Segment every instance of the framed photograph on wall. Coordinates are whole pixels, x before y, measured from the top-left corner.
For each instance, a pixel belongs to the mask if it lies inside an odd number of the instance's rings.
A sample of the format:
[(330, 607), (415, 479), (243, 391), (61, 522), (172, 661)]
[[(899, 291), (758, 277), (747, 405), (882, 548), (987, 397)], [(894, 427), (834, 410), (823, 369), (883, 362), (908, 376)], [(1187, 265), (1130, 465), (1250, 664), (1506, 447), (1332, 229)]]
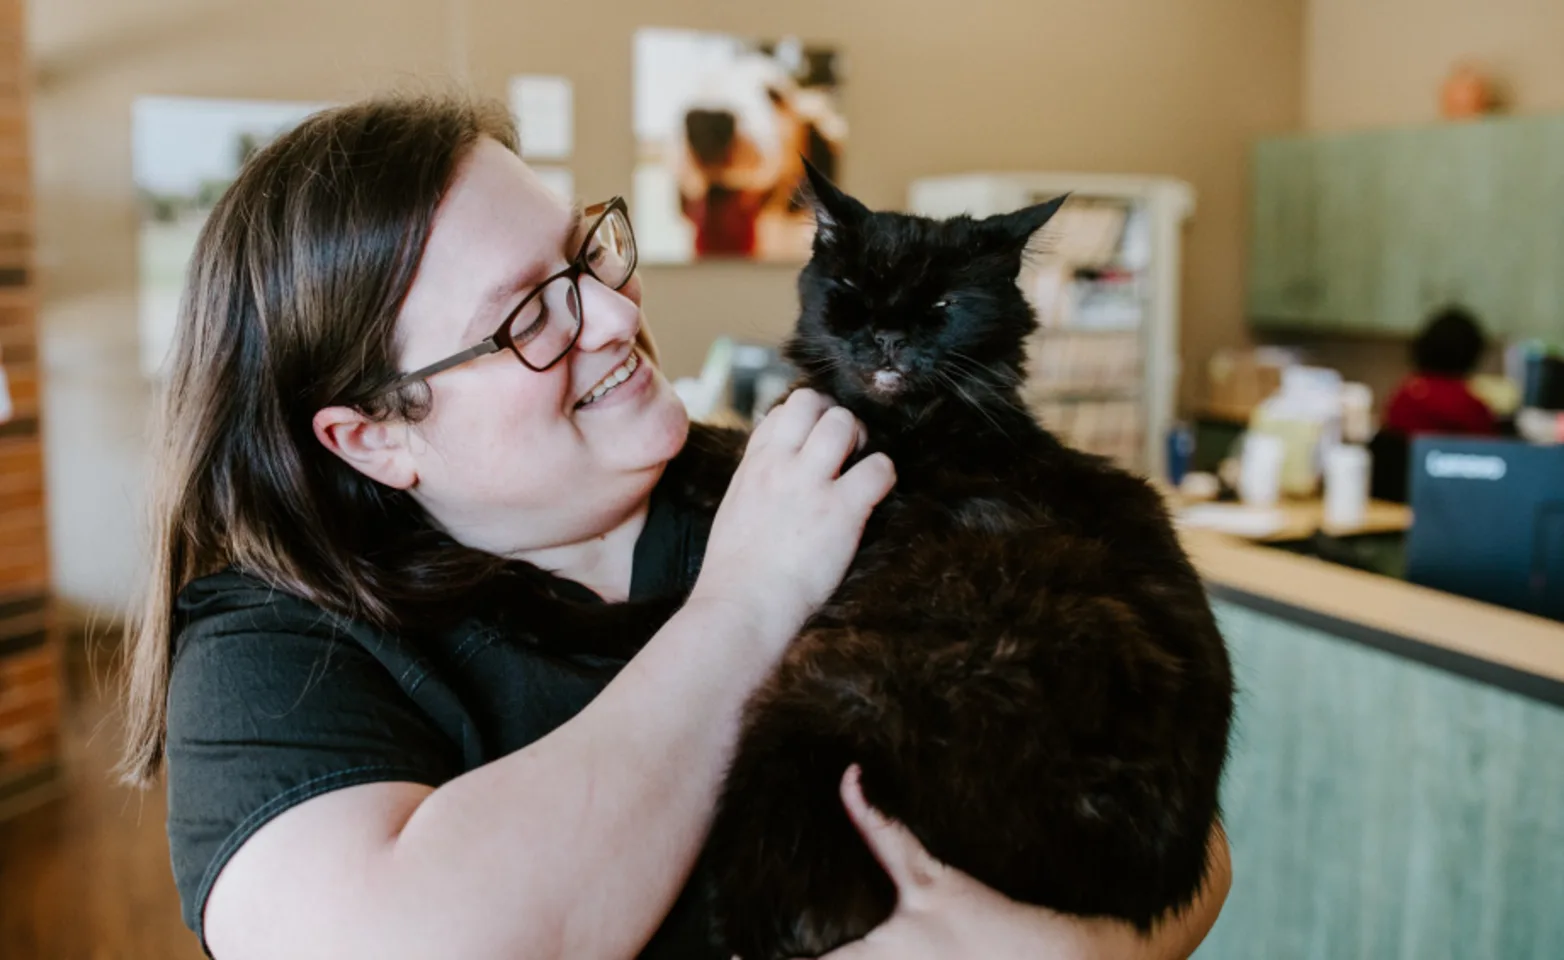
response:
[(190, 257), (206, 218), (248, 157), (327, 104), (146, 96), (133, 102), (133, 172), (139, 203), (139, 310), (141, 369), (148, 378), (160, 378), (175, 330), (179, 302)]
[(763, 42), (717, 33), (647, 27), (637, 32), (634, 45), (634, 123), (637, 154), (634, 177), (634, 217), (643, 261), (658, 263), (687, 263), (719, 257), (795, 263), (808, 258), (813, 232), (812, 216), (799, 197), (805, 158), (835, 179), (848, 128), (838, 103), (839, 53), (790, 38)]

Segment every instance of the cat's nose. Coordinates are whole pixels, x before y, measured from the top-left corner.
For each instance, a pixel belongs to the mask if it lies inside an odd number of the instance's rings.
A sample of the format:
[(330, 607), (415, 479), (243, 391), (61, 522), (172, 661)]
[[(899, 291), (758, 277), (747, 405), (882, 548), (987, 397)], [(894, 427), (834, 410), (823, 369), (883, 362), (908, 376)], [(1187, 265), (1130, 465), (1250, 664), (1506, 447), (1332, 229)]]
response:
[(887, 360), (895, 363), (901, 360), (905, 343), (905, 338), (901, 333), (886, 331), (877, 331), (873, 335), (876, 342), (884, 354)]

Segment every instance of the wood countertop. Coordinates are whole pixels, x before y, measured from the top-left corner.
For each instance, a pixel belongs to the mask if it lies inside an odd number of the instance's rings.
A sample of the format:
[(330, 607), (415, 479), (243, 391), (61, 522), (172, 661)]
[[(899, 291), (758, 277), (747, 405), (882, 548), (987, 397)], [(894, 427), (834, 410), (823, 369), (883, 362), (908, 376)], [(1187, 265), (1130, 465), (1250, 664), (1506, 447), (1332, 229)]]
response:
[(1259, 541), (1278, 542), (1308, 539), (1317, 532), (1340, 536), (1404, 532), (1411, 526), (1412, 516), (1410, 509), (1402, 504), (1370, 500), (1359, 523), (1349, 528), (1334, 528), (1325, 522), (1323, 501), (1317, 499), (1284, 501), (1271, 508), (1249, 508), (1236, 503), (1205, 504), (1184, 502), (1177, 494), (1162, 489), (1170, 510), (1176, 515), (1182, 510), (1242, 513), (1271, 516), (1277, 520), (1274, 528), (1247, 538)]
[(1231, 535), (1193, 528), (1180, 528), (1180, 537), (1192, 561), (1215, 595), (1471, 677), (1564, 706), (1564, 623), (1523, 613), (1247, 541)]
[(1399, 532), (1407, 530), (1411, 526), (1412, 517), (1410, 509), (1406, 505), (1379, 501), (1369, 501), (1362, 520), (1356, 527), (1345, 530), (1334, 529), (1325, 523), (1323, 502), (1317, 499), (1285, 503), (1278, 508), (1285, 518), (1284, 528), (1265, 537), (1269, 541), (1280, 541), (1304, 539), (1319, 531), (1332, 535), (1356, 535)]

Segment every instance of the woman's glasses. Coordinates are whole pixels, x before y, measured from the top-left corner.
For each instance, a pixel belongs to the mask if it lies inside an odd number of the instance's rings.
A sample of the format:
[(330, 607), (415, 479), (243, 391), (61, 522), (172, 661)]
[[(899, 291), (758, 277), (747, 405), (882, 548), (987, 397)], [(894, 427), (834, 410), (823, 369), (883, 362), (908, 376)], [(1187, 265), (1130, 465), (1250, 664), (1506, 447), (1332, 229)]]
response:
[(592, 224), (579, 251), (567, 267), (538, 284), (506, 318), (492, 336), (473, 347), (397, 378), (383, 389), (388, 392), (425, 379), (473, 359), (507, 348), (528, 368), (541, 373), (558, 363), (575, 346), (583, 325), (583, 312), (579, 281), (584, 273), (613, 290), (621, 290), (633, 275), (637, 262), (636, 244), (625, 201), (619, 196), (584, 209), (582, 217)]

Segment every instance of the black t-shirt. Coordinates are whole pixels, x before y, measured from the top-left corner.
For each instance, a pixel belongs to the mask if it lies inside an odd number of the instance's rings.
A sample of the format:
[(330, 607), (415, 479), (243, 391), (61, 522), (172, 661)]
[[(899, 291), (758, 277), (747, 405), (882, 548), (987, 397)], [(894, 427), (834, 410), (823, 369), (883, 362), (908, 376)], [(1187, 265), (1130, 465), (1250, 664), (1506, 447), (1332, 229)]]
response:
[[(546, 644), (500, 629), (493, 619), (475, 615), (456, 630), (412, 641), (333, 614), (233, 569), (189, 583), (178, 598), (168, 721), (168, 827), (174, 872), (186, 922), (205, 944), (202, 915), (212, 884), (232, 854), (267, 821), (300, 802), (336, 789), (373, 782), (408, 781), (435, 786), (534, 742), (579, 713), (624, 666), (624, 660), (548, 651), (569, 648), (568, 636)], [(694, 584), (711, 518), (663, 489), (656, 490), (633, 556), (632, 601), (679, 594)], [(709, 922), (693, 886), (688, 886), (641, 957), (717, 958), (707, 941)]]

